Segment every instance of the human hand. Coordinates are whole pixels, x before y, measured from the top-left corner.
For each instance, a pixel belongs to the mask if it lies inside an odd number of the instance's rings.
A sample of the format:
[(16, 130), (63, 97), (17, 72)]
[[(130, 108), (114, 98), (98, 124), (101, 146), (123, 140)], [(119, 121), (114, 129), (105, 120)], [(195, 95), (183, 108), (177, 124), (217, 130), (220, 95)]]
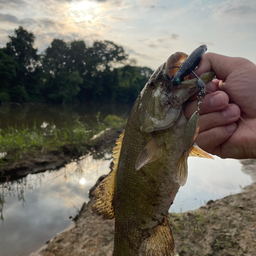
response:
[[(256, 65), (246, 59), (240, 58), (229, 57), (212, 53), (208, 53), (204, 55), (196, 72), (199, 75), (208, 71), (213, 70), (216, 74), (217, 80), (208, 83), (206, 89), (208, 93), (203, 101), (199, 119), (200, 125), (200, 129), (198, 137), (196, 141), (199, 147), (212, 154), (218, 155), (223, 158), (235, 158), (239, 159), (246, 158), (256, 158), (256, 69)], [(197, 100), (188, 103), (185, 109), (185, 114), (188, 119), (195, 110), (197, 105)]]

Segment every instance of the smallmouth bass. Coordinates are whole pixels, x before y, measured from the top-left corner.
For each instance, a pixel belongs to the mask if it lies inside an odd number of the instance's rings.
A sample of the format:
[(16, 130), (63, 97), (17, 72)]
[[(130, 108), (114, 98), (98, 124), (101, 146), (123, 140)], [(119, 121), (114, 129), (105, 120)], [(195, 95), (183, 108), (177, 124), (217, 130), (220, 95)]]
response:
[[(177, 52), (172, 55), (154, 72), (136, 100), (130, 114), (125, 131), (119, 138), (113, 151), (114, 163), (114, 169), (98, 186), (94, 192), (94, 201), (91, 207), (92, 211), (108, 219), (115, 218), (114, 256), (140, 256), (157, 255), (174, 256), (174, 242), (171, 230), (167, 218), (169, 209), (180, 187), (186, 183), (187, 175), (187, 159), (189, 155), (209, 156), (200, 149), (193, 147), (197, 131), (199, 114), (197, 110), (188, 121), (183, 114), (184, 103), (199, 90), (196, 78), (188, 80), (187, 76), (177, 87), (172, 85), (172, 78), (187, 57), (185, 53)], [(204, 83), (212, 80), (215, 75), (212, 71), (199, 76)]]

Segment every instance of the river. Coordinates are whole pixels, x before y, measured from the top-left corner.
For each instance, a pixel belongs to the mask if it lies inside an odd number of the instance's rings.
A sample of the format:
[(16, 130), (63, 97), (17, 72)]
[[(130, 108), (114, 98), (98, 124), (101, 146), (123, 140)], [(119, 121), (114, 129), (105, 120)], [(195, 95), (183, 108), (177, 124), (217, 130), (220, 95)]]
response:
[[(74, 161), (59, 169), (31, 175), (19, 180), (6, 183), (0, 185), (0, 200), (2, 200), (2, 220), (0, 226), (0, 255), (7, 256), (17, 255), (23, 256), (28, 255), (43, 245), (57, 233), (71, 225), (72, 219), (81, 207), (83, 203), (88, 201), (88, 191), (94, 184), (98, 177), (109, 172), (109, 167), (111, 160), (111, 154), (105, 153), (97, 157), (90, 155), (83, 156), (78, 161)], [(216, 157), (215, 160), (207, 159), (189, 158), (189, 176), (186, 185), (180, 189), (170, 210), (172, 212), (182, 212), (196, 208), (211, 200), (215, 200), (241, 191), (241, 188), (252, 183), (251, 177), (242, 172), (240, 161), (229, 159), (223, 160)], [(74, 118), (79, 118), (91, 125), (96, 122), (95, 116), (100, 112), (103, 119), (108, 114), (123, 116), (127, 115), (129, 111), (129, 106), (118, 106), (110, 105), (102, 107), (98, 105), (80, 106), (73, 106), (19, 105), (5, 105), (0, 107), (0, 127), (4, 129), (9, 126), (19, 127), (24, 123), (31, 126), (35, 123), (40, 126), (45, 123), (53, 123), (57, 126), (61, 126), (65, 122), (72, 122)]]

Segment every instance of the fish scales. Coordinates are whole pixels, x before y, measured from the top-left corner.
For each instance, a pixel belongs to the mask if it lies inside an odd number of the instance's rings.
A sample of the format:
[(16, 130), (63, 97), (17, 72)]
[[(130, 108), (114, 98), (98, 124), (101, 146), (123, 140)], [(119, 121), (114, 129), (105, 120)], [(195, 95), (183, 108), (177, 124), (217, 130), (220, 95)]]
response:
[[(181, 59), (185, 60), (187, 55), (177, 52), (169, 57), (167, 61), (156, 70), (145, 86), (135, 102), (130, 114), (125, 131), (114, 150), (114, 161), (118, 163), (111, 174), (101, 182), (94, 192), (95, 200), (91, 208), (95, 212), (107, 218), (115, 218), (114, 256), (159, 255), (174, 256), (174, 242), (171, 230), (167, 218), (169, 209), (181, 185), (185, 184), (187, 176), (187, 158), (193, 146), (194, 138), (199, 113), (194, 114), (190, 120), (186, 119), (183, 112), (184, 104), (192, 94), (198, 91), (196, 79), (186, 80), (183, 84), (173, 87), (169, 70), (170, 65), (177, 67), (177, 62), (182, 63)], [(214, 78), (214, 73), (210, 72), (199, 77), (206, 83)], [(195, 155), (201, 155), (198, 148)]]
[[(141, 246), (143, 240), (147, 239), (153, 233), (155, 228), (166, 222), (166, 216), (169, 209), (179, 188), (179, 184), (174, 181), (173, 177), (178, 161), (182, 155), (184, 150), (180, 148), (177, 150), (175, 155), (168, 152), (162, 157), (155, 161), (146, 165), (137, 172), (134, 168), (138, 155), (148, 141), (152, 139), (151, 135), (146, 138), (140, 132), (133, 130), (134, 126), (131, 127), (127, 126), (121, 152), (116, 182), (118, 185), (116, 189), (116, 196), (114, 205), (115, 211), (115, 216), (120, 216), (116, 218), (115, 227), (115, 248), (114, 255), (137, 255), (139, 248), (134, 247), (134, 240), (136, 241), (137, 247)], [(154, 136), (161, 136), (173, 149), (178, 146), (176, 140), (162, 132)], [(174, 132), (173, 136), (178, 138), (184, 135), (181, 129), (179, 132)], [(171, 232), (167, 224), (167, 233)], [(130, 230), (127, 233), (123, 230)], [(128, 238), (131, 234), (131, 239)], [(120, 254), (120, 249), (123, 252)]]

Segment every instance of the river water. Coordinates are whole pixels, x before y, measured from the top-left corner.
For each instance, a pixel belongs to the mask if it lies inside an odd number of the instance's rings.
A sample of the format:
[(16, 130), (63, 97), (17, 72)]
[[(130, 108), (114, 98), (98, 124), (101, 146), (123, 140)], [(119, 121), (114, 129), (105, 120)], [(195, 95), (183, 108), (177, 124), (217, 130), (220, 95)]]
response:
[[(70, 226), (72, 222), (70, 219), (76, 215), (83, 203), (88, 201), (88, 191), (95, 183), (98, 177), (109, 172), (109, 167), (111, 160), (111, 155), (106, 153), (101, 155), (101, 158), (90, 155), (83, 156), (77, 161), (72, 162), (60, 169), (32, 175), (29, 175), (21, 180), (15, 181), (9, 183), (1, 184), (0, 189), (0, 199), (4, 199), (2, 214), (3, 219), (0, 225), (0, 255), (7, 256), (19, 255), (22, 256), (28, 255), (42, 246), (57, 233)], [(189, 158), (189, 176), (186, 185), (180, 189), (172, 206), (169, 212), (182, 212), (196, 208), (206, 203), (207, 201), (222, 198), (228, 195), (240, 192), (241, 188), (252, 183), (252, 180), (250, 176), (242, 172), (240, 161), (229, 159), (223, 160), (216, 157), (215, 160), (196, 158)], [(103, 116), (109, 114), (115, 114), (121, 116), (125, 115), (129, 110), (129, 106), (118, 107), (114, 106), (109, 106), (104, 108), (93, 106), (74, 107), (56, 106), (32, 106), (26, 105), (26, 112), (23, 106), (17, 106), (9, 108), (9, 110), (0, 108), (1, 126), (14, 125), (18, 126), (25, 122), (33, 124), (35, 119), (38, 125), (55, 121), (59, 126), (63, 120), (67, 120), (67, 116), (81, 117), (93, 121), (93, 117), (99, 110)], [(14, 112), (18, 115), (13, 116)]]

